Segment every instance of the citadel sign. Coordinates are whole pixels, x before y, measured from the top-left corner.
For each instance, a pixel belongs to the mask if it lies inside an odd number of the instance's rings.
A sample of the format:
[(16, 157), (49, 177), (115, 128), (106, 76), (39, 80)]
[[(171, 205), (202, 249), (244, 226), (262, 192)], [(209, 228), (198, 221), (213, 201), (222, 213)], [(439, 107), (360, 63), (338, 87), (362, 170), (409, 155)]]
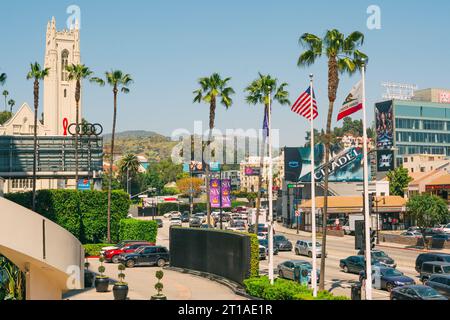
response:
[(362, 149), (354, 148), (349, 150), (344, 154), (337, 157), (327, 166), (323, 166), (315, 171), (315, 177), (317, 181), (321, 181), (324, 179), (326, 171), (328, 171), (329, 176), (344, 168), (350, 164), (358, 159), (362, 153)]

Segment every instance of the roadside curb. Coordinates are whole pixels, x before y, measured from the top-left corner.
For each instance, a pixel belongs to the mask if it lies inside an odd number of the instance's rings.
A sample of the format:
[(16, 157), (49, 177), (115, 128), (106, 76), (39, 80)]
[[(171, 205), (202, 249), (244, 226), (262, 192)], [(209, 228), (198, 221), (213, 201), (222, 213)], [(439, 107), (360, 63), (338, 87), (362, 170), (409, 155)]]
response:
[(231, 280), (224, 278), (220, 276), (204, 272), (187, 269), (168, 266), (169, 267), (164, 267), (164, 269), (173, 271), (181, 273), (195, 275), (218, 283), (227, 287), (233, 291), (237, 295), (241, 296), (250, 300), (261, 300), (263, 299), (256, 298), (251, 296), (246, 293), (244, 288), (239, 284)]

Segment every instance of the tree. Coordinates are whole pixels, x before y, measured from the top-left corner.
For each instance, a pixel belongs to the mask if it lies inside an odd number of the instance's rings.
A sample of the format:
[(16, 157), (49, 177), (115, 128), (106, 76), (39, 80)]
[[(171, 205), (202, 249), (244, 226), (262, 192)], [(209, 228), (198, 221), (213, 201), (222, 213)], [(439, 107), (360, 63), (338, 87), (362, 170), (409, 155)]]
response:
[(8, 101), (8, 105), (10, 106), (10, 113), (14, 112), (13, 111), (13, 107), (14, 107), (16, 103), (15, 100), (11, 99)]
[(79, 170), (78, 147), (80, 130), (79, 129), (79, 104), (81, 97), (81, 81), (84, 79), (88, 79), (92, 76), (93, 72), (89, 68), (84, 65), (77, 64), (79, 65), (72, 64), (67, 66), (66, 70), (68, 73), (68, 80), (76, 82), (75, 96), (76, 106), (76, 119), (75, 142), (75, 173), (76, 189), (78, 189), (78, 178), (79, 178), (78, 174)]
[(112, 87), (113, 95), (113, 113), (112, 134), (111, 138), (110, 159), (109, 183), (108, 192), (108, 198), (107, 221), (107, 238), (108, 242), (111, 242), (111, 192), (113, 175), (114, 149), (114, 143), (116, 126), (117, 114), (117, 100), (119, 91), (127, 95), (130, 91), (128, 87), (134, 82), (130, 74), (125, 74), (119, 70), (114, 70), (109, 72), (105, 72), (105, 80), (97, 77), (92, 78), (90, 82), (94, 82), (103, 87), (106, 83)]
[[(289, 94), (284, 88), (289, 85), (287, 83), (283, 83), (278, 86), (276, 78), (272, 78), (271, 75), (264, 75), (259, 72), (259, 78), (253, 81), (245, 90), (247, 94), (246, 99), (247, 103), (252, 105), (261, 104), (264, 106), (264, 120), (266, 124), (269, 108), (272, 104), (271, 98), (273, 95), (273, 101), (277, 101), (281, 105), (290, 105)], [(261, 168), (258, 181), (257, 209), (255, 226), (259, 224), (259, 219), (261, 203), (262, 183), (263, 183), (262, 170), (264, 163), (265, 149), (267, 134), (264, 132), (264, 136), (260, 161), (260, 168)], [(256, 233), (258, 232), (258, 228), (254, 228)]]
[(428, 248), (428, 244), (426, 238), (425, 229), (434, 225), (447, 222), (449, 215), (448, 209), (446, 201), (439, 197), (432, 195), (426, 194), (413, 196), (408, 202), (407, 205), (407, 211), (412, 219), (419, 228), (420, 226), (422, 234), (424, 243), (424, 247)]
[(178, 190), (183, 194), (186, 195), (190, 195), (191, 193), (191, 189), (193, 195), (198, 194), (201, 192), (201, 186), (203, 185), (204, 181), (203, 179), (194, 177), (192, 178), (188, 177), (190, 178), (183, 178), (179, 180), (176, 182)]
[[(202, 151), (211, 144), (212, 132), (215, 126), (215, 118), (217, 101), (220, 97), (220, 103), (228, 110), (234, 102), (231, 97), (235, 92), (232, 87), (228, 87), (228, 83), (232, 78), (222, 78), (217, 72), (208, 77), (199, 78), (198, 84), (201, 86), (198, 90), (194, 91), (194, 103), (199, 103), (203, 102), (209, 105), (209, 133), (208, 140)], [(207, 164), (205, 172), (206, 176), (207, 209), (207, 220), (209, 225), (211, 211), (210, 200), (210, 171), (209, 164)]]
[(8, 121), (12, 116), (12, 115), (13, 114), (8, 111), (2, 111), (4, 112), (0, 112), (0, 125), (2, 125)]
[[(310, 66), (316, 63), (319, 58), (325, 55), (328, 60), (328, 95), (329, 103), (325, 141), (325, 158), (328, 165), (330, 160), (331, 136), (331, 128), (334, 105), (340, 80), (339, 75), (347, 73), (351, 75), (362, 68), (367, 60), (367, 56), (356, 48), (363, 46), (364, 36), (361, 32), (356, 31), (352, 33), (347, 37), (336, 29), (332, 29), (327, 31), (323, 39), (313, 34), (306, 33), (301, 36), (299, 42), (307, 49), (299, 56), (298, 63), (298, 67)], [(327, 224), (329, 174), (328, 170), (325, 170), (324, 183), (324, 199), (323, 222), (323, 237), (322, 244), (320, 284), (319, 289), (324, 291), (325, 285), (325, 267)]]
[(130, 183), (129, 179), (135, 177), (137, 174), (139, 170), (140, 164), (138, 159), (136, 155), (132, 154), (126, 154), (119, 162), (119, 174), (120, 176), (125, 178), (126, 182), (125, 187), (128, 193), (130, 192), (129, 187), (129, 183)]
[(7, 79), (7, 77), (6, 73), (0, 73), (0, 85), (2, 85), (2, 87), (5, 83)]
[(389, 172), (388, 172), (387, 176), (389, 183), (390, 190), (390, 194), (394, 196), (399, 196), (404, 197), (404, 192), (407, 188), (409, 184), (413, 179), (409, 176), (408, 171), (408, 170), (402, 167), (399, 167), (394, 170)]
[(38, 117), (39, 97), (39, 93), (40, 81), (44, 80), (49, 74), (50, 68), (46, 68), (42, 69), (39, 63), (35, 62), (30, 65), (30, 70), (26, 76), (27, 80), (34, 80), (33, 92), (34, 96), (34, 149), (33, 164), (33, 168), (32, 203), (32, 210), (35, 211), (36, 207), (36, 181), (37, 159), (37, 133)]
[(9, 95), (9, 92), (6, 90), (4, 90), (2, 94), (4, 96), (5, 102), (5, 111), (7, 111), (7, 99)]

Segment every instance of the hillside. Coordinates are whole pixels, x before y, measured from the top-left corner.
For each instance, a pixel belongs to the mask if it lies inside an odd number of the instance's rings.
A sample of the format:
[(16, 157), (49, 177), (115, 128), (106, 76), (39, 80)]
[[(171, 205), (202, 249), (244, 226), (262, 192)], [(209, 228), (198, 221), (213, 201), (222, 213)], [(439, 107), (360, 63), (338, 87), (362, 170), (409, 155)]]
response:
[[(170, 158), (173, 147), (179, 142), (173, 141), (169, 138), (154, 132), (141, 130), (135, 131), (127, 131), (116, 133), (115, 140), (115, 149), (118, 153), (127, 154), (125, 153), (141, 154), (145, 155), (150, 162), (158, 161)], [(106, 134), (104, 137), (104, 148), (108, 150), (110, 146), (111, 134)]]

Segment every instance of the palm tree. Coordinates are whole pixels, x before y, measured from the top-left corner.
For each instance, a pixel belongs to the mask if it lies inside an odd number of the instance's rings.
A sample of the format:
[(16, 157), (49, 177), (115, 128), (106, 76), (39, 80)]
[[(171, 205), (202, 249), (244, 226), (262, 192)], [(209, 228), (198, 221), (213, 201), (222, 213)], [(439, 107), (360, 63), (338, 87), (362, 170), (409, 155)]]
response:
[(4, 96), (5, 100), (5, 111), (7, 111), (7, 97), (9, 96), (9, 92), (6, 90), (4, 90), (2, 94)]
[(0, 76), (0, 85), (4, 85), (5, 81), (6, 83), (7, 77), (6, 73), (1, 73)]
[[(230, 77), (222, 79), (222, 78), (218, 73), (214, 73), (209, 77), (204, 77), (199, 79), (198, 82), (201, 88), (193, 92), (195, 96), (194, 99), (194, 103), (199, 103), (204, 102), (209, 104), (209, 136), (206, 145), (207, 146), (211, 145), (212, 131), (215, 126), (215, 115), (217, 103), (217, 99), (220, 98), (220, 102), (226, 109), (230, 108), (233, 102), (231, 95), (235, 93), (232, 87), (228, 87), (228, 83), (231, 79)], [(207, 223), (210, 224), (210, 216), (211, 212), (210, 199), (210, 171), (209, 164), (206, 164), (205, 168), (206, 178), (207, 208)], [(203, 153), (205, 148), (202, 149)]]
[(75, 173), (76, 189), (78, 189), (78, 179), (79, 165), (78, 160), (79, 162), (78, 155), (78, 137), (80, 132), (79, 129), (79, 104), (81, 96), (81, 81), (84, 79), (89, 79), (93, 73), (89, 68), (84, 65), (77, 65), (73, 64), (66, 67), (66, 71), (68, 72), (68, 77), (69, 81), (76, 81), (75, 99), (76, 103), (76, 120), (75, 141)]
[(119, 165), (119, 174), (122, 176), (126, 176), (126, 187), (128, 194), (129, 192), (129, 178), (132, 177), (136, 176), (139, 170), (140, 164), (137, 156), (133, 154), (127, 154), (120, 160)]
[(91, 79), (91, 82), (94, 82), (103, 87), (106, 83), (112, 87), (113, 95), (114, 99), (113, 101), (114, 105), (113, 114), (112, 135), (111, 139), (110, 162), (109, 180), (108, 193), (107, 230), (107, 234), (108, 242), (111, 243), (111, 195), (112, 187), (111, 189), (113, 174), (114, 151), (114, 147), (117, 113), (117, 98), (119, 91), (127, 95), (130, 91), (128, 86), (133, 83), (133, 80), (129, 74), (125, 74), (119, 70), (114, 70), (105, 73), (105, 80), (97, 77)]
[[(361, 69), (364, 63), (367, 59), (367, 55), (356, 49), (364, 44), (364, 35), (360, 32), (356, 31), (347, 36), (335, 29), (327, 31), (323, 39), (313, 34), (306, 33), (301, 36), (299, 42), (306, 50), (300, 56), (298, 60), (298, 66), (301, 67), (309, 66), (315, 63), (321, 56), (325, 55), (328, 60), (328, 95), (329, 103), (326, 132), (325, 137), (325, 159), (329, 163), (330, 155), (330, 146), (331, 128), (334, 105), (339, 84), (339, 75), (346, 73), (350, 75)], [(322, 245), (320, 282), (319, 289), (324, 291), (325, 271), (325, 261), (327, 226), (327, 217), (329, 172), (325, 169), (324, 183), (324, 187), (323, 226), (323, 241)]]
[(13, 107), (14, 107), (16, 103), (15, 100), (11, 99), (8, 101), (8, 105), (10, 106), (10, 113), (12, 113)]
[[(270, 75), (264, 75), (259, 72), (259, 78), (253, 81), (245, 90), (247, 94), (246, 99), (247, 103), (254, 105), (259, 104), (264, 105), (264, 114), (266, 119), (271, 102), (269, 97), (273, 95), (273, 100), (282, 105), (290, 105), (289, 94), (285, 89), (288, 84), (283, 82), (279, 87), (277, 84), (278, 80)], [(264, 164), (265, 149), (266, 141), (266, 134), (264, 134), (260, 162), (260, 171), (258, 183), (257, 204), (257, 208), (254, 231), (257, 235), (258, 229), (261, 202), (261, 193), (263, 180), (262, 171)]]
[(37, 132), (38, 118), (39, 96), (39, 85), (40, 81), (46, 78), (49, 74), (50, 69), (46, 68), (42, 69), (39, 63), (35, 62), (30, 65), (30, 70), (26, 76), (27, 80), (34, 80), (33, 94), (34, 92), (34, 146), (33, 169), (33, 185), (32, 206), (32, 210), (35, 211), (36, 207), (36, 180), (37, 158)]

